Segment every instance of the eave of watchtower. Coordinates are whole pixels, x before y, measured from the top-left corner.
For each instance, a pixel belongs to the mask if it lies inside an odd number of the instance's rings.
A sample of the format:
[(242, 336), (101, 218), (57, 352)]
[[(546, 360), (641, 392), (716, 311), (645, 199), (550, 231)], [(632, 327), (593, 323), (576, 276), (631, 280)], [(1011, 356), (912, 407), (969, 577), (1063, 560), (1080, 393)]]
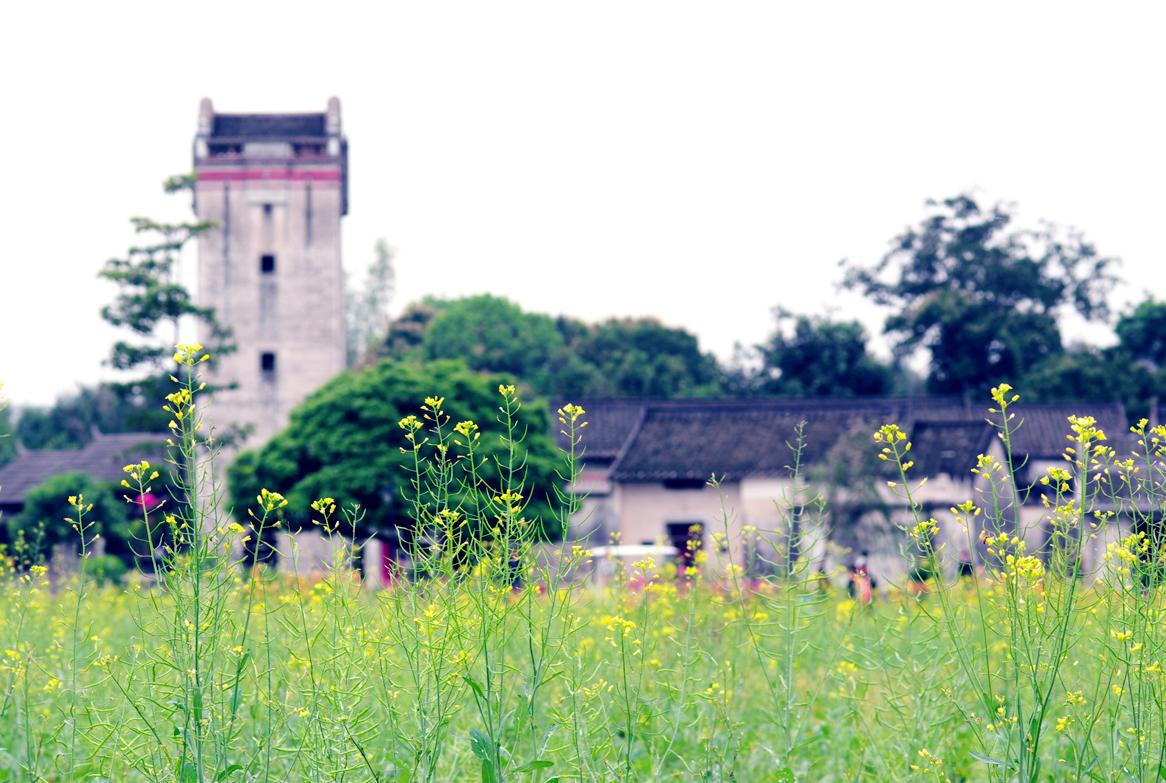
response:
[(232, 114), (215, 112), (210, 101), (204, 98), (200, 106), (199, 130), (195, 137), (193, 163), (199, 183), (273, 183), (280, 182), (293, 186), (297, 183), (337, 183), (341, 190), (341, 214), (348, 214), (347, 161), (347, 141), (341, 130), (339, 100), (331, 98), (326, 112), (289, 114)]

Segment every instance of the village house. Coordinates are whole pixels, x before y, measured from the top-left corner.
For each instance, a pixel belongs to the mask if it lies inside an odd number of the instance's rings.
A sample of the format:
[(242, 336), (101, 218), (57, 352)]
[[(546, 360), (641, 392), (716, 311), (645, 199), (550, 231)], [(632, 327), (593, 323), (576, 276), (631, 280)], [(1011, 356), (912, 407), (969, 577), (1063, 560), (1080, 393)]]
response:
[[(984, 478), (972, 472), (979, 454), (1005, 461), (1004, 445), (986, 413), (957, 398), (907, 398), (720, 400), (585, 400), (587, 426), (581, 432), (580, 476), (573, 486), (582, 503), (569, 537), (598, 547), (614, 542), (635, 552), (672, 552), (682, 565), (700, 550), (715, 562), (731, 561), (774, 573), (799, 557), (826, 572), (846, 567), (863, 551), (874, 575), (895, 583), (906, 578), (913, 565), (904, 530), (914, 521), (897, 491), (886, 485), (891, 476), (871, 436), (882, 424), (895, 423), (909, 435), (914, 482), (927, 478), (926, 484), (912, 489), (921, 516), (936, 518), (949, 571), (960, 561), (981, 562), (984, 552), (975, 529), (969, 538), (955, 526), (951, 508), (970, 499), (983, 506), (991, 503)], [(1020, 526), (1030, 551), (1044, 551), (1051, 531), (1038, 480), (1053, 466), (1063, 466), (1071, 415), (1093, 415), (1120, 454), (1129, 454), (1136, 444), (1128, 434), (1125, 412), (1118, 403), (1021, 404), (1011, 426)], [(82, 450), (25, 451), (0, 471), (0, 513), (19, 514), (29, 491), (57, 473), (79, 472), (116, 485), (125, 464), (162, 451), (160, 436), (143, 433), (99, 434)], [(283, 535), (279, 543), (284, 568), (316, 570), (335, 553), (316, 535), (299, 542)], [(1101, 565), (1106, 544), (1132, 529), (1127, 513), (1087, 532), (1082, 565), (1088, 572)], [(369, 563), (382, 559), (377, 541), (367, 542)], [(383, 584), (383, 574), (368, 574), (372, 584)]]
[[(639, 401), (617, 400), (584, 401), (590, 426), (583, 430), (584, 468), (575, 490), (585, 496), (574, 533), (599, 545), (614, 540), (626, 545), (665, 545), (686, 560), (691, 549), (779, 568), (791, 556), (789, 531), (794, 528), (793, 556), (807, 558), (824, 571), (846, 566), (864, 550), (873, 573), (901, 581), (913, 567), (903, 529), (913, 520), (900, 495), (886, 483), (895, 478), (877, 458), (878, 449), (871, 435), (883, 424), (895, 423), (910, 436), (913, 481), (928, 480), (912, 492), (921, 514), (939, 520), (946, 561), (953, 572), (958, 561), (980, 562), (984, 552), (975, 529), (970, 541), (956, 526), (950, 509), (965, 501), (988, 504), (984, 479), (972, 472), (981, 454), (1004, 460), (1004, 445), (987, 412), (959, 398), (903, 398)], [(1020, 530), (1031, 552), (1044, 550), (1050, 531), (1038, 484), (1050, 466), (1063, 465), (1070, 415), (1093, 415), (1120, 453), (1131, 446), (1122, 405), (1111, 403), (1022, 404), (1010, 426), (1020, 505)], [(1121, 517), (1087, 541), (1084, 558), (1087, 571), (1100, 564), (1106, 541), (1129, 527)], [(749, 561), (745, 529), (768, 544), (769, 555)]]

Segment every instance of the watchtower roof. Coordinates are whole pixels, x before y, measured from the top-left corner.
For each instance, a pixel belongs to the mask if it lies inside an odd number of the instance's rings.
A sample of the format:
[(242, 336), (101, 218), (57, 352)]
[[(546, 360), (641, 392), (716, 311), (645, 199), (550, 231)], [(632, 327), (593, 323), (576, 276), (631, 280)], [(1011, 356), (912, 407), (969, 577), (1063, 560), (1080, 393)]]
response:
[(283, 140), (307, 138), (323, 139), (327, 138), (327, 117), (325, 113), (289, 114), (213, 114), (210, 138), (217, 140), (227, 139), (236, 140)]
[(199, 107), (198, 127), (193, 144), (193, 163), (201, 181), (221, 181), (250, 178), (267, 182), (279, 179), (339, 180), (341, 192), (341, 215), (348, 213), (347, 140), (342, 129), (339, 98), (331, 97), (324, 112), (296, 113), (217, 113), (210, 98), (202, 98)]

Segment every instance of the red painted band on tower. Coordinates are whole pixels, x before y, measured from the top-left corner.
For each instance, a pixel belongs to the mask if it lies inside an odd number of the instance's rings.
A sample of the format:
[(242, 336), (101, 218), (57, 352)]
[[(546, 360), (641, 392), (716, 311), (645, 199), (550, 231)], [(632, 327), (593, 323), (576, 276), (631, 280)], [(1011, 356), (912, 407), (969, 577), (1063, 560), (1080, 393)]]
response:
[(198, 181), (325, 181), (338, 182), (342, 178), (339, 170), (279, 170), (257, 169), (233, 170), (204, 170), (197, 171)]

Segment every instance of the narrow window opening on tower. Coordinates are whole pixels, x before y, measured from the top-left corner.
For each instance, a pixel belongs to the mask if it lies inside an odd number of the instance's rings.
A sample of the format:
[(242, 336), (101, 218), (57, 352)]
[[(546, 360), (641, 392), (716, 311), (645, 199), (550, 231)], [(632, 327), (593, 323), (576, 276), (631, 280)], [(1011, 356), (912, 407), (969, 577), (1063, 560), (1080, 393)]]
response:
[(260, 369), (266, 379), (273, 379), (276, 371), (276, 354), (273, 352), (262, 352), (260, 356)]
[(270, 218), (273, 213), (273, 204), (269, 203), (263, 203), (263, 212), (265, 217)]
[(276, 258), (274, 254), (263, 254), (260, 258), (260, 271), (264, 274), (274, 274), (276, 267)]
[(310, 180), (305, 180), (305, 231), (306, 229), (305, 241), (308, 245), (312, 243), (313, 235), (312, 225), (313, 219), (312, 185)]

